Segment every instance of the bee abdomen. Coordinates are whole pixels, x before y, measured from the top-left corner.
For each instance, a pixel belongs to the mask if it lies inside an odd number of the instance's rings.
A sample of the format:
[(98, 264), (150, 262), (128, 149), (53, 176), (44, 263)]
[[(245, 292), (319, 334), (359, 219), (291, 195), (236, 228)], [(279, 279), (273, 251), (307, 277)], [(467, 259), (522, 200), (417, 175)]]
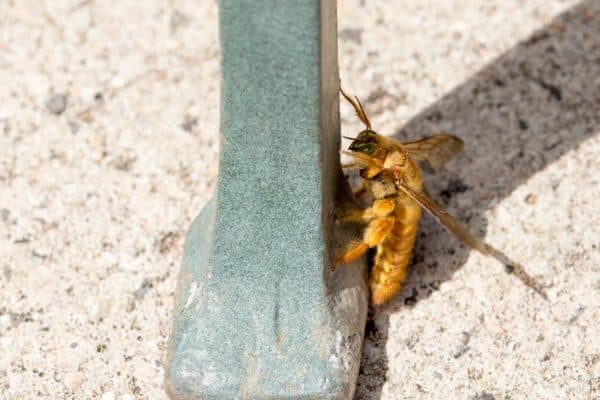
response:
[(406, 278), (414, 244), (416, 240), (420, 216), (420, 212), (417, 215), (413, 214), (410, 219), (406, 218), (402, 221), (397, 222), (392, 230), (384, 242), (378, 246), (374, 264), (370, 275), (369, 284), (371, 291), (371, 300), (372, 304), (382, 304), (386, 302), (401, 290), (403, 284)]

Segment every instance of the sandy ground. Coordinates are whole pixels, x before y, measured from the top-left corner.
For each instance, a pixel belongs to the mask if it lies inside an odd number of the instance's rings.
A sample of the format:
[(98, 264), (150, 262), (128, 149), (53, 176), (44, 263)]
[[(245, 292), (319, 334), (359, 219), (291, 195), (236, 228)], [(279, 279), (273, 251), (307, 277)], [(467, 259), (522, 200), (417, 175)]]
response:
[[(526, 289), (497, 263), (463, 248), (428, 217), (424, 220), (415, 255), (413, 271), (402, 294), (388, 306), (371, 313), (356, 399), (600, 399), (600, 260), (598, 158), (600, 151), (600, 2), (593, 0), (438, 0), (429, 2), (365, 0), (339, 2), (340, 64), (344, 87), (363, 98), (376, 130), (405, 139), (450, 130), (466, 140), (465, 151), (441, 173), (427, 179), (430, 194), (488, 240), (528, 267), (548, 288), (548, 303)], [(162, 386), (169, 319), (185, 230), (210, 195), (217, 175), (219, 76), (216, 4), (212, 1), (8, 1), (0, 3), (0, 399), (166, 399)], [(353, 135), (360, 127), (349, 108), (342, 108), (343, 133)]]

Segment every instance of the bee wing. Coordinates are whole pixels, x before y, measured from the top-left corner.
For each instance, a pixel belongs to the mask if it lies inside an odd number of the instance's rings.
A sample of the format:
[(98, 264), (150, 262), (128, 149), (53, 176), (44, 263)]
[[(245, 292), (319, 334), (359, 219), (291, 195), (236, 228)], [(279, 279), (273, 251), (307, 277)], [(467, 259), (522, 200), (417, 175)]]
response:
[(490, 245), (482, 241), (469, 232), (468, 228), (464, 224), (441, 208), (433, 201), (426, 196), (413, 190), (398, 179), (397, 184), (402, 191), (416, 202), (429, 213), (442, 225), (464, 243), (470, 247), (486, 255), (493, 257), (505, 265), (508, 271), (516, 276), (527, 286), (531, 288), (547, 300), (547, 296), (540, 286), (525, 270), (523, 266), (513, 261), (503, 253)]
[(429, 213), (436, 218), (437, 221), (462, 241), (467, 245), (472, 248), (479, 251), (484, 254), (489, 254), (489, 248), (490, 246), (480, 240), (470, 233), (468, 229), (464, 224), (441, 208), (425, 195), (413, 190), (403, 183), (399, 183), (399, 186), (402, 191), (414, 200)]
[(453, 135), (447, 134), (433, 135), (420, 140), (401, 144), (405, 151), (410, 155), (413, 160), (424, 162), (434, 170), (439, 170), (456, 154), (463, 148), (464, 142), (459, 138)]

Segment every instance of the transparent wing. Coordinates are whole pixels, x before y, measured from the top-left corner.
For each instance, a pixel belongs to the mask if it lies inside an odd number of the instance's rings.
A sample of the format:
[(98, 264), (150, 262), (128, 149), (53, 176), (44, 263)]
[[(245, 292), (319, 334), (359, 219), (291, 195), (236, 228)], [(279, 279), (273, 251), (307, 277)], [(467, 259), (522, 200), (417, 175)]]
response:
[(441, 208), (434, 202), (426, 196), (411, 189), (399, 180), (397, 180), (397, 184), (402, 191), (418, 203), (438, 221), (442, 225), (468, 246), (484, 254), (495, 258), (506, 266), (508, 272), (512, 273), (522, 281), (527, 286), (535, 291), (547, 300), (547, 296), (544, 291), (536, 281), (525, 270), (523, 266), (515, 262), (503, 253), (472, 235), (464, 224)]
[(447, 134), (441, 134), (428, 137), (417, 141), (402, 143), (402, 147), (406, 150), (413, 160), (424, 162), (434, 170), (439, 170), (453, 157), (463, 148), (464, 142), (459, 138), (453, 135)]

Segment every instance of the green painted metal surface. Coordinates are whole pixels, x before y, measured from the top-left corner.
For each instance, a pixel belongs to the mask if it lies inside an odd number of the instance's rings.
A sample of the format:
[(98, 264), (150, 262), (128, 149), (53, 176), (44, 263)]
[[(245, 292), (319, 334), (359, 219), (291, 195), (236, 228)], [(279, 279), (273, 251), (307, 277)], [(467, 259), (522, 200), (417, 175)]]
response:
[(333, 216), (336, 203), (345, 189), (339, 166), (339, 116), (335, 1), (221, 0), (220, 5), (220, 29), (222, 49), (222, 128), (220, 168), (217, 193), (193, 224), (187, 236), (176, 299), (166, 375), (167, 390), (173, 399), (331, 399), (352, 397), (358, 368), (367, 306), (367, 298), (360, 264), (332, 271), (333, 248), (339, 240)]

